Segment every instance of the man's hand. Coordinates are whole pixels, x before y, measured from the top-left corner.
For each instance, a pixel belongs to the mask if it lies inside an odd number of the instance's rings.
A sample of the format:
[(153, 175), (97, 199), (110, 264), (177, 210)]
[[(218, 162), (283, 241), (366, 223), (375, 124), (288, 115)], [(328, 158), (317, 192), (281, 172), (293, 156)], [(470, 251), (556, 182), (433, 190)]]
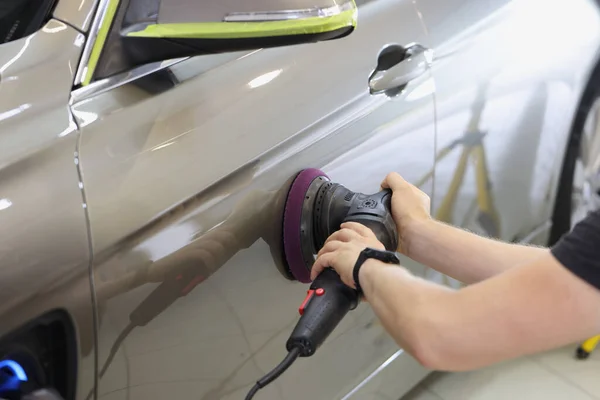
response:
[(368, 247), (382, 250), (386, 250), (384, 246), (369, 228), (361, 224), (352, 222), (341, 224), (341, 229), (332, 234), (327, 240), (322, 248), (319, 252), (311, 271), (311, 279), (314, 280), (325, 268), (330, 267), (336, 270), (345, 284), (350, 287), (355, 288), (353, 276), (353, 269), (356, 262), (361, 251)]
[(393, 193), (392, 200), (392, 215), (397, 227), (399, 236), (398, 252), (408, 255), (410, 229), (413, 224), (431, 219), (430, 210), (430, 200), (429, 196), (416, 187), (405, 180), (398, 174), (394, 172), (387, 175), (381, 185), (383, 189), (391, 189)]

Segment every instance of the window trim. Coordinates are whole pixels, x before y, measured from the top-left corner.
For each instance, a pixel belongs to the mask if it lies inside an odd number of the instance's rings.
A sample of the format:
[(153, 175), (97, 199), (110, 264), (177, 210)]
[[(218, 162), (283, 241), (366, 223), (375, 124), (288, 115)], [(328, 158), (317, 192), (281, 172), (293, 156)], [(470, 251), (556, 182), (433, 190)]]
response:
[[(162, 61), (143, 65), (128, 71), (96, 81), (92, 79), (95, 68), (105, 44), (108, 33), (112, 24), (113, 19), (121, 0), (100, 0), (95, 13), (81, 58), (78, 65), (74, 81), (74, 87), (76, 87), (71, 93), (71, 97), (69, 103), (72, 105), (90, 97), (131, 82), (135, 80), (176, 64), (188, 58), (181, 58)], [(102, 30), (105, 35), (100, 35)], [(108, 6), (112, 5), (112, 11)], [(107, 15), (112, 12), (114, 15)]]
[(143, 65), (133, 69), (110, 77), (95, 81), (87, 85), (79, 87), (71, 92), (71, 97), (69, 103), (71, 105), (78, 103), (88, 98), (121, 86), (158, 71), (172, 66), (190, 58), (188, 57), (162, 61)]
[[(74, 86), (81, 86), (85, 87), (91, 83), (91, 79), (96, 65), (99, 59), (101, 51), (104, 46), (112, 20), (121, 0), (100, 0), (96, 10), (84, 49), (75, 75)], [(110, 10), (108, 5), (112, 5), (113, 17), (107, 18)]]

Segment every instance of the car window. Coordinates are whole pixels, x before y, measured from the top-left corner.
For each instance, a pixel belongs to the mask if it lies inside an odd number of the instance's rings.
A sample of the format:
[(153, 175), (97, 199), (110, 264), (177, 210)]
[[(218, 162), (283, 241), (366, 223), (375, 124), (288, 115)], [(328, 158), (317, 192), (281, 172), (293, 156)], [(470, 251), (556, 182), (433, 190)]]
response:
[(0, 0), (0, 44), (9, 42), (20, 39), (33, 33), (42, 27), (50, 17), (53, 8), (57, 0)]

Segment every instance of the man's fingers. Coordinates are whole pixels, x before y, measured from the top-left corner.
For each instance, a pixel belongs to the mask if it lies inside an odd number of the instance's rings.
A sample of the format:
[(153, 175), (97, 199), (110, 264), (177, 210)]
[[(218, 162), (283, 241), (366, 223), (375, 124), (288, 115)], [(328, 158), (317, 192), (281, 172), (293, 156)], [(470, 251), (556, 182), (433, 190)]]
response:
[(346, 222), (340, 225), (345, 230), (349, 230), (358, 233), (361, 237), (366, 238), (373, 238), (374, 234), (371, 229), (362, 224), (354, 222)]
[(392, 191), (394, 191), (408, 185), (408, 182), (403, 179), (398, 173), (394, 172), (388, 174), (380, 186), (384, 189), (392, 189)]
[(348, 228), (344, 226), (346, 224), (342, 224), (341, 227), (342, 229), (339, 230), (330, 235), (326, 241), (325, 244), (332, 241), (349, 242), (353, 240), (361, 239), (363, 237), (361, 233), (351, 228)]
[(331, 265), (333, 260), (335, 256), (335, 253), (326, 253), (317, 258), (311, 270), (311, 280), (314, 280), (323, 270)]
[(319, 257), (327, 253), (330, 253), (337, 250), (338, 249), (342, 246), (343, 242), (338, 240), (334, 240), (328, 242), (322, 247), (318, 253), (317, 257)]

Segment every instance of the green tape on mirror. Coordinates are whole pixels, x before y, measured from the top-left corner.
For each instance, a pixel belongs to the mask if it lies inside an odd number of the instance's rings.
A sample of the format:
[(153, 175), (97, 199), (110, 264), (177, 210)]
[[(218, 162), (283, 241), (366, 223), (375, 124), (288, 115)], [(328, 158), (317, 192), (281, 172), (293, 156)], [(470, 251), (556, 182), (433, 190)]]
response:
[(318, 34), (356, 26), (357, 20), (357, 9), (353, 8), (335, 15), (327, 17), (313, 17), (295, 20), (255, 22), (216, 22), (194, 23), (177, 23), (148, 25), (142, 30), (127, 33), (127, 37), (162, 38), (201, 39), (235, 39), (303, 35)]

